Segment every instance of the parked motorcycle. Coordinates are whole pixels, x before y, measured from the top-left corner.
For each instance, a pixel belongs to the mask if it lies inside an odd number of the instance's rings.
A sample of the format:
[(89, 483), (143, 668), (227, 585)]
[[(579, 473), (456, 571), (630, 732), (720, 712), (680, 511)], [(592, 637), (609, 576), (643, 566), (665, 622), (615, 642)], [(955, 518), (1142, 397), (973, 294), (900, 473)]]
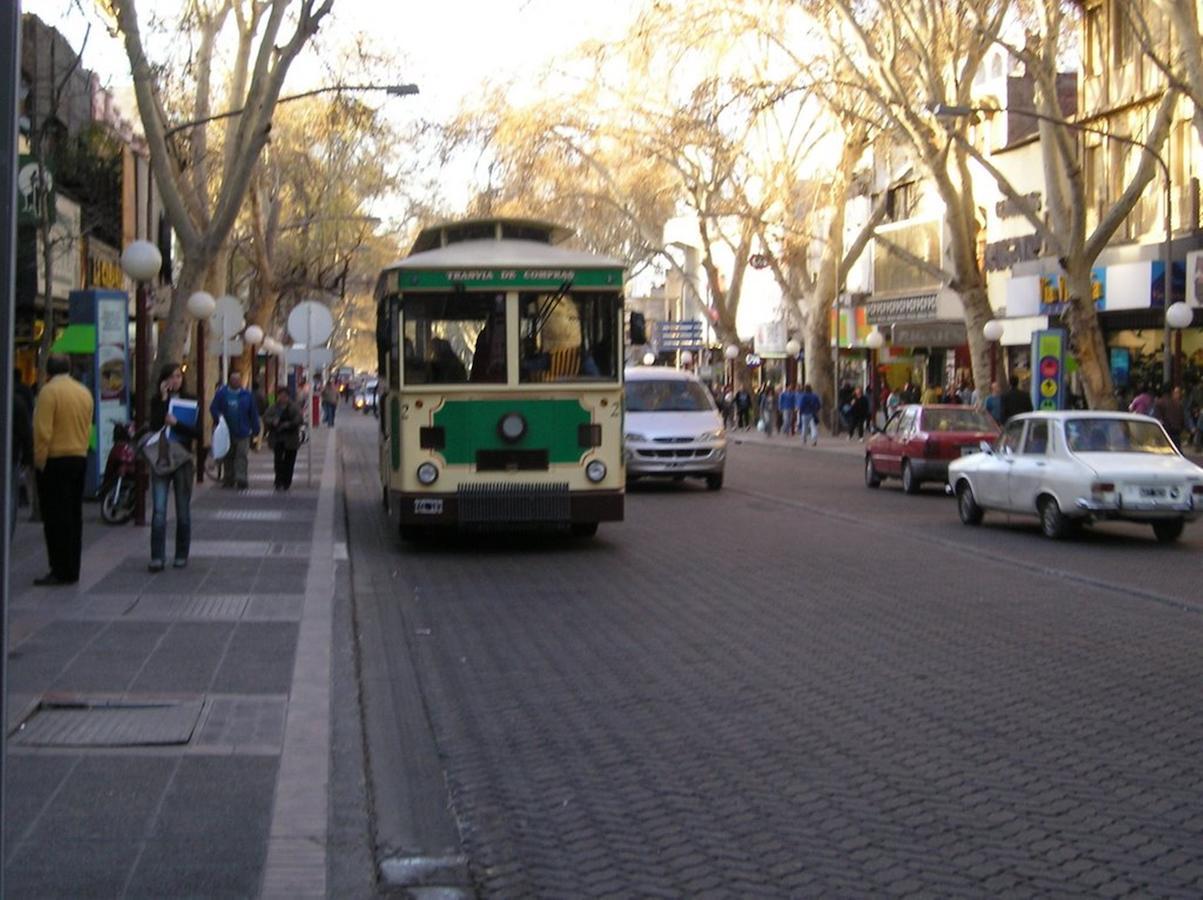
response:
[(109, 524), (125, 524), (133, 516), (135, 501), (135, 451), (134, 428), (132, 423), (118, 423), (114, 425), (112, 447), (108, 455), (99, 493), (102, 520)]

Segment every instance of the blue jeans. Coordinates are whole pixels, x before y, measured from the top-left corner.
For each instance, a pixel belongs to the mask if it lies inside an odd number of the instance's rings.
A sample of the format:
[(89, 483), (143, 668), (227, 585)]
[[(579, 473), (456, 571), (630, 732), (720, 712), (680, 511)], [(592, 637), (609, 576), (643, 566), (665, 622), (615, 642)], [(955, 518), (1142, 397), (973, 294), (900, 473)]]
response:
[(169, 475), (161, 477), (151, 474), (151, 489), (153, 509), (151, 527), (151, 561), (157, 563), (165, 562), (165, 553), (167, 508), (169, 488), (174, 492), (176, 516), (175, 560), (184, 560), (188, 558), (190, 546), (190, 503), (195, 465), (189, 460)]
[(800, 418), (799, 431), (804, 442), (808, 440), (813, 442), (817, 442), (818, 432), (817, 418), (815, 414), (807, 413), (801, 413)]

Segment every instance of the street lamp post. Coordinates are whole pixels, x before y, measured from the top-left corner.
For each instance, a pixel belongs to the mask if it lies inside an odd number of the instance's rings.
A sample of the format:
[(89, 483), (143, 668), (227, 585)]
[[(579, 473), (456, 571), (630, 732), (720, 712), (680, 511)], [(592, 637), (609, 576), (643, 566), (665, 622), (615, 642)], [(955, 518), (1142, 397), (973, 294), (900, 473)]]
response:
[(1190, 327), (1193, 321), (1193, 310), (1184, 302), (1180, 301), (1169, 306), (1166, 311), (1166, 327), (1174, 329), (1174, 347), (1172, 380), (1167, 385), (1181, 386), (1183, 372), (1180, 364), (1181, 338), (1182, 331), (1186, 328)]
[(198, 408), (197, 414), (196, 479), (197, 483), (202, 483), (204, 479), (204, 462), (207, 449), (205, 442), (207, 431), (205, 425), (205, 414), (207, 407), (205, 400), (205, 335), (208, 321), (213, 314), (216, 307), (216, 300), (208, 293), (201, 290), (189, 296), (186, 307), (188, 312), (197, 322), (196, 358), (197, 362), (196, 377), (196, 385)]
[[(121, 264), (124, 271), (136, 284), (135, 299), (135, 430), (140, 429), (147, 423), (148, 403), (150, 388), (148, 373), (150, 329), (150, 298), (145, 286), (160, 272), (162, 262), (160, 252), (152, 242), (139, 240), (128, 245), (122, 253)], [(135, 525), (142, 526), (146, 524), (145, 507), (145, 496), (147, 485), (147, 474), (145, 464), (139, 455), (135, 462), (135, 505), (134, 509)]]
[(866, 336), (866, 344), (869, 350), (869, 357), (870, 423), (871, 430), (876, 427), (876, 417), (878, 402), (877, 367), (878, 351), (883, 347), (885, 342), (884, 335), (875, 328)]
[[(1168, 319), (1168, 311), (1170, 307), (1172, 279), (1172, 183), (1170, 170), (1165, 160), (1152, 145), (1131, 137), (1029, 110), (1012, 109), (1007, 112), (1066, 127), (1076, 131), (1098, 135), (1141, 149), (1152, 157), (1160, 167), (1164, 182), (1164, 238), (1162, 250), (1163, 264), (1163, 308), (1167, 313), (1163, 337), (1163, 381), (1168, 386), (1172, 379), (1171, 340), (1171, 326)], [(992, 115), (1002, 110), (984, 107), (959, 106), (936, 103), (927, 108), (938, 118), (961, 118), (977, 114)]]
[(802, 345), (797, 339), (791, 338), (786, 342), (787, 364), (787, 383), (797, 384), (800, 380), (798, 370), (798, 357), (802, 349)]
[(724, 356), (728, 364), (728, 383), (734, 387), (735, 383), (735, 361), (740, 352), (739, 346), (735, 344), (728, 344), (724, 350)]
[(982, 331), (983, 337), (990, 344), (991, 390), (997, 378), (997, 354), (999, 342), (1003, 336), (1004, 328), (1003, 323), (995, 319), (991, 319), (984, 324)]
[[(276, 105), (326, 93), (349, 91), (359, 92), (368, 91), (384, 91), (392, 96), (402, 96), (419, 94), (419, 87), (415, 84), (380, 85), (373, 84), (357, 85), (332, 85), (278, 98)], [(164, 140), (179, 132), (211, 122), (239, 115), (245, 111), (246, 107), (236, 109), (179, 124), (165, 131)]]

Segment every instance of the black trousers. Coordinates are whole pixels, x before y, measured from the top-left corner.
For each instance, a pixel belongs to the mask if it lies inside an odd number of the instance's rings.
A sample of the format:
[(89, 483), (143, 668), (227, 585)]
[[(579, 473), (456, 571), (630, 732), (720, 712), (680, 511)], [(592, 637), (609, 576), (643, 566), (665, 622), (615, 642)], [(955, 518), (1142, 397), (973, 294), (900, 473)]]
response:
[(275, 487), (287, 489), (291, 486), (298, 448), (289, 448), (284, 446), (283, 442), (278, 441), (274, 448), (274, 463)]
[(61, 580), (73, 582), (79, 579), (82, 542), (82, 504), (86, 467), (86, 457), (54, 457), (48, 459), (44, 469), (38, 473), (37, 483), (50, 571)]

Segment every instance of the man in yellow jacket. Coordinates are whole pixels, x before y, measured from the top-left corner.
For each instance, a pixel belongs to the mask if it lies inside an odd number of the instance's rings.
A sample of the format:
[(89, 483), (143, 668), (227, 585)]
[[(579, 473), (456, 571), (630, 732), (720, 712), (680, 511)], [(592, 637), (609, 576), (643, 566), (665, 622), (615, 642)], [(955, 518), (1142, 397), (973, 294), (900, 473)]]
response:
[(82, 543), (82, 501), (85, 481), (86, 459), (92, 429), (93, 401), (91, 392), (70, 376), (68, 357), (55, 354), (47, 360), (47, 373), (50, 377), (38, 395), (33, 417), (34, 457), (47, 552), (51, 571), (33, 583), (40, 586), (74, 584), (79, 580)]

